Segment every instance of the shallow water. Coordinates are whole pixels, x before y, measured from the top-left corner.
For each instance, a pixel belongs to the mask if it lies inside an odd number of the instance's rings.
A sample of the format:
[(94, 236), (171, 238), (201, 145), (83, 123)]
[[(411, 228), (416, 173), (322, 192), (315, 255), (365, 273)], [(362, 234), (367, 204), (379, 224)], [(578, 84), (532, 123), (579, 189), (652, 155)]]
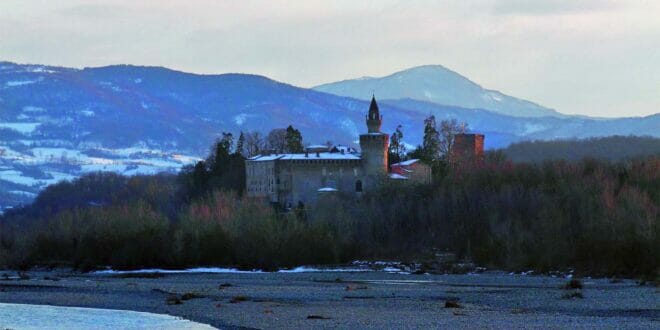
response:
[(64, 307), (44, 305), (12, 304), (0, 303), (0, 329), (7, 329), (215, 329), (211, 326), (168, 315), (118, 310), (71, 307)]

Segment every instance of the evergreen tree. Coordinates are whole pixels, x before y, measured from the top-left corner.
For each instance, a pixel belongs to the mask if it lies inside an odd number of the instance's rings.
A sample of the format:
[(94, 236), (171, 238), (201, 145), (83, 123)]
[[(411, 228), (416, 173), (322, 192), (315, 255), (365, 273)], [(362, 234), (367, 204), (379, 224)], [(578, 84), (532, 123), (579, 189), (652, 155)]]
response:
[(403, 134), (401, 130), (402, 126), (398, 125), (394, 133), (391, 135), (389, 148), (388, 151), (388, 159), (389, 165), (403, 161), (405, 157), (406, 151), (405, 145), (403, 143)]
[(436, 127), (435, 115), (431, 115), (424, 120), (424, 134), (422, 148), (422, 155), (421, 159), (428, 163), (435, 161), (439, 158), (440, 150), (440, 136), (438, 131)]
[(243, 155), (245, 154), (245, 136), (243, 132), (244, 131), (241, 131), (235, 147), (234, 154)]
[(303, 140), (302, 136), (299, 130), (296, 129), (289, 125), (286, 130), (285, 140), (286, 146), (286, 152), (293, 153), (301, 153), (304, 151)]
[(223, 132), (221, 139), (217, 140), (213, 148), (212, 153), (209, 157), (208, 162), (209, 168), (212, 175), (216, 176), (224, 172), (228, 165), (229, 159), (231, 154), (233, 142), (233, 136), (231, 133)]

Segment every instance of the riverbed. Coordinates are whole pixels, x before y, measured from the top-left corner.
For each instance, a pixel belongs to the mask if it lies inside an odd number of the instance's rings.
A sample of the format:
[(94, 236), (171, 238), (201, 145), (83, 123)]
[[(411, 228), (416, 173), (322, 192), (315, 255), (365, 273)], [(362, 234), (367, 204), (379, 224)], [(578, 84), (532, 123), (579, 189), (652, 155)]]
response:
[(339, 272), (327, 271), (269, 272), (181, 272), (159, 273), (153, 272), (84, 274), (67, 271), (29, 272), (22, 276), (5, 276), (0, 279), (0, 302), (7, 303), (66, 306), (135, 311), (174, 316), (224, 329), (243, 328), (491, 328), (587, 328), (597, 327), (620, 328), (660, 328), (660, 291), (656, 287), (638, 285), (634, 280), (581, 279), (582, 290), (568, 290), (560, 288), (569, 280), (561, 277), (517, 275), (498, 272), (464, 275), (417, 275), (389, 272), (364, 272), (345, 270)]

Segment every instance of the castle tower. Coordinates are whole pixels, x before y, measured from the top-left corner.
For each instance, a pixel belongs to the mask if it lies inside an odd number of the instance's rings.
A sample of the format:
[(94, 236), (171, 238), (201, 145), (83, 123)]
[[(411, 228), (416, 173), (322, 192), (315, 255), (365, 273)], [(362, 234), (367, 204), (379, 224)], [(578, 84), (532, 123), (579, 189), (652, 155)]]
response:
[(360, 135), (360, 144), (363, 167), (366, 175), (371, 178), (367, 181), (374, 181), (373, 179), (379, 176), (383, 176), (387, 174), (388, 164), (388, 157), (389, 135), (380, 132), (382, 121), (382, 117), (379, 112), (379, 109), (374, 96), (372, 98), (368, 114), (366, 118), (368, 133)]
[(451, 157), (452, 161), (467, 165), (470, 164), (477, 164), (482, 162), (484, 158), (484, 140), (485, 138), (483, 134), (468, 134), (464, 133), (462, 134), (456, 134), (454, 138), (454, 143), (452, 149), (452, 153)]

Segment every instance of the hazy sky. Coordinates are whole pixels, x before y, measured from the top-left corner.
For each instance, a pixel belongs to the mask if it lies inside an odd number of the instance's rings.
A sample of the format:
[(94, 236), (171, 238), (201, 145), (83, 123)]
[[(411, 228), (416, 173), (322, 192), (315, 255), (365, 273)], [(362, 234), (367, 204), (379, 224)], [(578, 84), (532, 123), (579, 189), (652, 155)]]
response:
[(159, 65), (190, 72), (205, 73), (243, 72), (261, 74), (302, 87), (362, 76), (382, 76), (409, 67), (426, 64), (441, 64), (460, 73), (485, 87), (530, 100), (566, 113), (608, 117), (646, 115), (660, 112), (660, 0), (561, 0), (349, 1), (223, 1), (201, 0), (174, 1), (100, 0), (0, 0), (0, 60), (79, 67), (125, 63), (143, 65)]

